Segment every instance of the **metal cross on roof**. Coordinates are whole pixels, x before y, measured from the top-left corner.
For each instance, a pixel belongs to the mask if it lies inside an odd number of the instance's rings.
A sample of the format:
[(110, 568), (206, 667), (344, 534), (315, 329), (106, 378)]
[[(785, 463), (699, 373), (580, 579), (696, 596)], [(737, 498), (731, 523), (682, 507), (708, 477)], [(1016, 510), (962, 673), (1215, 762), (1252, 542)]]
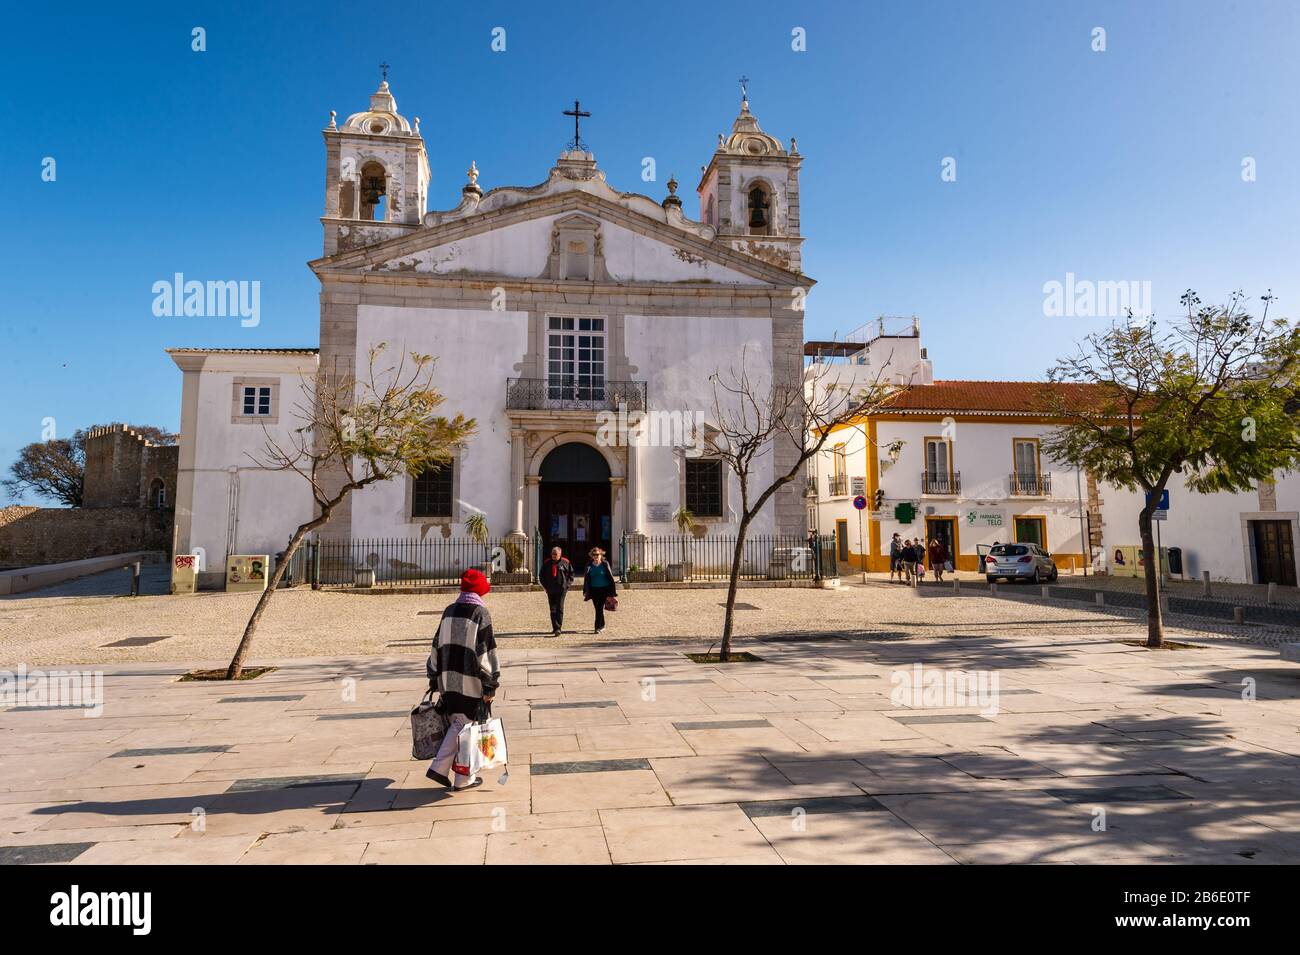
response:
[(388, 62), (383, 62), (379, 65), (382, 72), (382, 79), (386, 82), (389, 66)]
[(586, 148), (580, 139), (580, 127), (579, 129), (580, 118), (589, 117), (592, 115), (590, 112), (581, 110), (579, 101), (575, 99), (573, 110), (567, 110), (563, 111), (563, 115), (574, 117), (574, 126), (575, 130), (574, 137), (570, 145), (573, 151), (586, 151)]
[(747, 100), (747, 85), (750, 79), (746, 76), (742, 75), (738, 80), (740, 84), (742, 92), (742, 99)]

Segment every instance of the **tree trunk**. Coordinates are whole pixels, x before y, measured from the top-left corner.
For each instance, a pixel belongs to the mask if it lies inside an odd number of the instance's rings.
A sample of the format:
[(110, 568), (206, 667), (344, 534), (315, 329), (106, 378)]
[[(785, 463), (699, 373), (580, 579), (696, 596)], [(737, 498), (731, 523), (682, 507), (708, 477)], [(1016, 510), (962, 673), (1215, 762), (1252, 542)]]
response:
[(246, 657), (259, 622), (266, 608), (288, 569), (290, 561), (311, 528), (309, 524), (298, 529), (290, 540), (282, 560), (278, 562), (275, 570), (266, 588), (262, 593), (248, 622), (238, 647), (227, 669), (226, 679), (234, 681), (240, 678)]
[(729, 578), (724, 621), (724, 630), (719, 653), (720, 662), (728, 662), (730, 657), (732, 632), (733, 632), (734, 614), (744, 543), (751, 518), (744, 515), (739, 525)]
[[(1142, 547), (1146, 589), (1148, 630), (1147, 648), (1158, 649), (1163, 645), (1163, 625), (1160, 602), (1159, 569), (1159, 555), (1155, 546), (1152, 524), (1153, 504), (1149, 503), (1139, 513), (1139, 525)], [(1158, 500), (1158, 492), (1151, 500)]]

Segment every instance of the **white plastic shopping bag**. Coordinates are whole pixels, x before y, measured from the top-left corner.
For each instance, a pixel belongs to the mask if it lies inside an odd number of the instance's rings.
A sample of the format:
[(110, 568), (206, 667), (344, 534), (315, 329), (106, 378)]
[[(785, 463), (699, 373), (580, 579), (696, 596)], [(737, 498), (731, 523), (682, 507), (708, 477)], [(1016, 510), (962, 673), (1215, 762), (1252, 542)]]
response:
[(482, 764), (482, 754), (478, 744), (480, 732), (480, 724), (476, 722), (468, 722), (459, 732), (457, 754), (452, 767), (454, 774), (471, 777), (476, 775)]
[(487, 769), (507, 765), (508, 759), (506, 737), (502, 721), (498, 718), (492, 718), (483, 723), (479, 724), (478, 748), (482, 759), (480, 769)]
[(493, 718), (482, 722), (474, 721), (466, 724), (459, 734), (457, 755), (453, 765), (453, 773), (464, 776), (476, 776), (481, 770), (506, 765), (508, 757), (505, 732), (500, 718)]

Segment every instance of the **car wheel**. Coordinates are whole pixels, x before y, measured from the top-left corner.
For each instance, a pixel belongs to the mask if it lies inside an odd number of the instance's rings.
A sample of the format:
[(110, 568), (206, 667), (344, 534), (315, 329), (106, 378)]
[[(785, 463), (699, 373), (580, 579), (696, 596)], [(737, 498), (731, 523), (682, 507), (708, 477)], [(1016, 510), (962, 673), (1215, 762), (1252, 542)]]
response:
[(997, 579), (996, 575), (986, 575), (986, 579), (989, 584), (995, 583)]
[(1032, 575), (1029, 580), (1032, 585), (1036, 585), (1040, 584), (1041, 577), (1040, 576), (1040, 572), (1036, 566)]
[(1053, 583), (1056, 582), (1059, 576), (1059, 569), (1053, 565), (1052, 573), (1048, 581)]

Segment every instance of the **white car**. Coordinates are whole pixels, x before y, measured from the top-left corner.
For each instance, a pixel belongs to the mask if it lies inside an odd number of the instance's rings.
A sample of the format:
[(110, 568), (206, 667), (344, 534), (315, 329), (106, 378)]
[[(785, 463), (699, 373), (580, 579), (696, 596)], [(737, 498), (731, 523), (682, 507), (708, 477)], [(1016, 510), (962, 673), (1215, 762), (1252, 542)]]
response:
[(1013, 581), (1022, 580), (1035, 583), (1056, 581), (1058, 574), (1057, 567), (1047, 552), (1037, 544), (1029, 543), (999, 544), (993, 547), (985, 558), (985, 572), (987, 581), (991, 583), (1002, 577)]

